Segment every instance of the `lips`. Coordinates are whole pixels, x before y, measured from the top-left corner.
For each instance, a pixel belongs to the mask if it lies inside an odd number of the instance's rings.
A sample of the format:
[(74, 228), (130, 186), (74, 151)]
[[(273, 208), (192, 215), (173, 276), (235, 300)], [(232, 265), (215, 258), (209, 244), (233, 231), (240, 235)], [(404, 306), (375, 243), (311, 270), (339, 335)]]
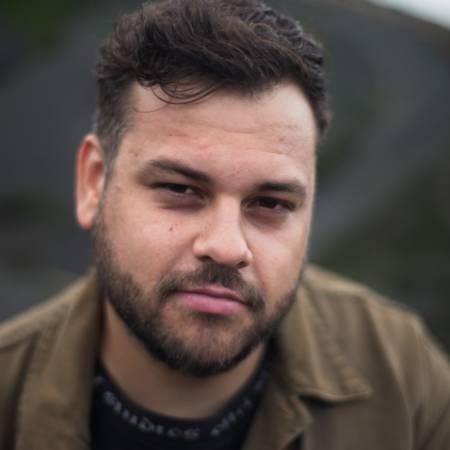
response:
[(224, 288), (220, 287), (210, 286), (211, 287), (196, 289), (189, 290), (183, 291), (187, 293), (198, 294), (208, 296), (220, 299), (226, 299), (237, 302), (245, 304), (245, 302), (239, 294), (234, 291)]
[(246, 308), (246, 303), (241, 296), (234, 291), (220, 287), (210, 286), (206, 288), (200, 288), (180, 291), (176, 294), (176, 298), (185, 306), (195, 311), (218, 315), (225, 315), (225, 316), (237, 314), (244, 311)]

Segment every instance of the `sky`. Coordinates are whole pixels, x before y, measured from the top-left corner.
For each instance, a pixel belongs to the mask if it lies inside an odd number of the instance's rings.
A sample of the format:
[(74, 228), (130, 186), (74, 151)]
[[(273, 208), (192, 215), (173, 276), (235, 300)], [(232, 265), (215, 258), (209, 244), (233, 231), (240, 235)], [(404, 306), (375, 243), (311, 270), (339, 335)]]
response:
[(444, 26), (450, 29), (450, 0), (371, 0), (372, 2), (398, 9), (417, 16)]

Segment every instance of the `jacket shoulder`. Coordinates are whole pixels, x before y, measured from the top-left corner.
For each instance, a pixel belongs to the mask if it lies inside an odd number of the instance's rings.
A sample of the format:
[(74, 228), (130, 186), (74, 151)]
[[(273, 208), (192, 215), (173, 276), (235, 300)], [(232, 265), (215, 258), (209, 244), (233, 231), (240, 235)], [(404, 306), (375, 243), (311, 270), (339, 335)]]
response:
[(426, 351), (430, 348), (445, 355), (441, 348), (430, 337), (422, 318), (411, 308), (391, 300), (361, 284), (319, 268), (312, 268), (305, 281), (306, 299), (310, 307), (319, 318), (324, 328), (330, 336), (350, 357), (359, 357), (364, 358), (366, 354), (372, 355), (373, 361), (383, 358), (379, 363), (387, 364), (401, 378), (405, 377), (410, 378), (410, 374), (401, 371), (407, 371), (415, 366), (422, 351)]
[(85, 284), (85, 277), (83, 277), (62, 291), (41, 304), (28, 310), (23, 312), (12, 318), (8, 319), (0, 325), (0, 353), (4, 352), (20, 343), (34, 338), (48, 328), (57, 325), (65, 314), (70, 310), (71, 306), (79, 296)]
[(387, 406), (397, 398), (399, 404), (404, 404), (412, 416), (419, 418), (415, 426), (416, 439), (420, 444), (417, 448), (444, 448), (450, 441), (450, 368), (448, 356), (429, 334), (421, 318), (409, 308), (389, 300), (370, 289), (362, 285), (317, 268), (312, 268), (305, 278), (306, 302), (322, 324), (321, 329), (341, 350), (347, 361), (368, 380), (373, 388), (375, 399), (386, 399)]
[(10, 441), (13, 437), (12, 431), (15, 427), (15, 422), (18, 414), (17, 409), (27, 377), (34, 369), (34, 365), (38, 351), (39, 343), (47, 339), (53, 339), (52, 335), (64, 322), (77, 302), (85, 284), (85, 278), (81, 279), (67, 288), (59, 294), (40, 305), (16, 316), (0, 325), (0, 449), (13, 447)]
[(308, 298), (313, 302), (323, 318), (332, 324), (337, 322), (336, 315), (344, 315), (349, 318), (357, 316), (360, 322), (362, 319), (380, 321), (387, 326), (391, 325), (418, 328), (423, 328), (422, 321), (417, 313), (411, 308), (387, 298), (381, 295), (367, 286), (313, 265), (307, 272), (305, 279), (305, 286), (308, 292)]

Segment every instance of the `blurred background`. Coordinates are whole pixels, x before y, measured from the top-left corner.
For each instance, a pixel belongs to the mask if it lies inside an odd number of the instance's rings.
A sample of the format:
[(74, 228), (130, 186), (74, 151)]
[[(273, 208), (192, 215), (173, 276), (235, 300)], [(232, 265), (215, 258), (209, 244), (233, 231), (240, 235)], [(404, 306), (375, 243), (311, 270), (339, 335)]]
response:
[[(296, 16), (325, 46), (335, 119), (328, 139), (320, 154), (318, 199), (311, 257), (313, 261), (373, 287), (380, 292), (419, 311), (434, 334), (449, 352), (450, 347), (450, 3), (446, 0), (279, 0), (266, 1)], [(95, 95), (92, 73), (98, 43), (111, 28), (114, 17), (139, 5), (141, 0), (102, 1), (32, 0), (1, 0), (0, 8), (0, 319), (4, 319), (48, 297), (85, 270), (90, 262), (90, 240), (76, 226), (73, 210), (73, 169), (76, 150), (82, 136), (90, 127)]]

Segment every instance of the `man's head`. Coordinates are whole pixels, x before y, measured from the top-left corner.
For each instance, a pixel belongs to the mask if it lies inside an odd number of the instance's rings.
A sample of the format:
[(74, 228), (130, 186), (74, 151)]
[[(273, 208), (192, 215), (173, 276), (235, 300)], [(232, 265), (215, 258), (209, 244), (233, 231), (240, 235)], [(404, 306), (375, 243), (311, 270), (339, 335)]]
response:
[(168, 0), (160, 2), (146, 3), (140, 10), (120, 18), (117, 22), (114, 30), (101, 46), (96, 70), (98, 91), (96, 119), (96, 129), (109, 160), (113, 159), (121, 138), (127, 127), (130, 109), (129, 90), (136, 82), (146, 87), (160, 87), (163, 99), (180, 103), (196, 101), (219, 89), (233, 90), (244, 96), (251, 96), (268, 89), (282, 81), (292, 80), (305, 94), (313, 110), (320, 136), (324, 134), (329, 121), (329, 108), (323, 70), (323, 56), (320, 46), (304, 32), (299, 23), (290, 17), (281, 14), (257, 0)]
[[(81, 146), (77, 169), (77, 215), (82, 228), (95, 231), (97, 269), (105, 298), (150, 354), (174, 369), (197, 375), (211, 375), (234, 367), (269, 336), (292, 304), (306, 257), (314, 198), (316, 147), (328, 121), (319, 49), (293, 21), (254, 1), (171, 1), (146, 6), (138, 13), (125, 17), (102, 48), (99, 66), (99, 97), (97, 135), (88, 135)], [(106, 169), (113, 160), (111, 172)]]

